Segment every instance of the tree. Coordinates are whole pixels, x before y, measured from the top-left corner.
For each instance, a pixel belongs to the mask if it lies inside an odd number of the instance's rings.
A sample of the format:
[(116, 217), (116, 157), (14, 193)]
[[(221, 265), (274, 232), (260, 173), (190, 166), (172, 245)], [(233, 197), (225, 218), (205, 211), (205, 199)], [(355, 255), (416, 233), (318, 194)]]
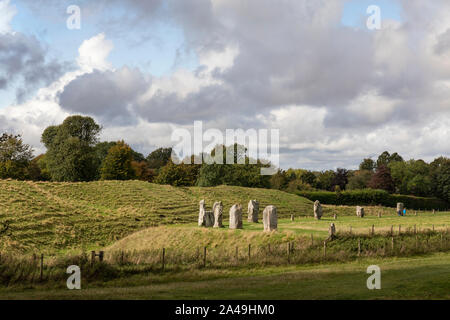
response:
[(69, 116), (60, 126), (50, 126), (43, 132), (41, 140), (47, 149), (46, 157), (47, 167), (53, 181), (89, 181), (94, 180), (97, 176), (98, 165), (94, 147), (98, 140), (98, 136), (101, 128), (91, 117), (73, 116)]
[(433, 161), (430, 165), (430, 176), (432, 187), (431, 191), (435, 196), (444, 200), (450, 203), (450, 158), (440, 157)]
[[(152, 176), (154, 176), (154, 171), (150, 172), (144, 156), (140, 153), (135, 151), (136, 150), (131, 149), (133, 162), (132, 164), (134, 169), (139, 170), (140, 174), (142, 174), (137, 177), (139, 180), (150, 181)], [(113, 147), (117, 145), (117, 142), (100, 142), (95, 145), (94, 150), (96, 156), (97, 174), (96, 180), (100, 179), (101, 175), (101, 170), (103, 162), (108, 154), (109, 150)]]
[(45, 154), (42, 154), (31, 160), (27, 169), (29, 178), (34, 181), (50, 181), (51, 177), (47, 169), (45, 157)]
[(346, 186), (348, 182), (348, 170), (342, 168), (338, 168), (334, 176), (333, 182), (333, 186), (338, 186), (339, 188), (339, 190), (345, 190)]
[(131, 164), (132, 167), (138, 180), (151, 182), (155, 179), (156, 174), (154, 169), (150, 169), (147, 162), (145, 161), (139, 161), (141, 162), (136, 161), (132, 161)]
[(334, 191), (334, 185), (335, 177), (336, 173), (332, 170), (327, 170), (329, 171), (323, 171), (319, 173), (318, 173), (315, 187), (322, 190)]
[(402, 162), (404, 161), (402, 157), (397, 153), (396, 152), (391, 155), (388, 151), (385, 151), (378, 157), (377, 162), (377, 167), (386, 166), (393, 162)]
[(127, 180), (135, 178), (135, 172), (132, 167), (132, 163), (133, 157), (132, 150), (124, 141), (120, 141), (108, 151), (108, 154), (103, 162), (101, 170), (101, 180)]
[(351, 190), (360, 190), (364, 189), (368, 187), (369, 182), (374, 174), (373, 171), (365, 170), (360, 170), (355, 172), (349, 177), (348, 182), (346, 189)]
[(159, 148), (154, 151), (147, 156), (146, 160), (149, 166), (149, 168), (154, 169), (159, 169), (163, 167), (168, 164), (171, 158), (172, 154), (172, 148)]
[[(270, 188), (270, 176), (265, 176), (261, 175), (261, 169), (269, 166), (258, 160), (255, 164), (250, 164), (250, 158), (246, 155), (247, 151), (244, 146), (235, 144), (227, 147), (220, 145), (215, 148), (211, 151), (210, 157), (214, 158), (216, 149), (219, 150), (222, 148), (223, 164), (219, 164), (215, 163), (211, 164), (203, 163), (200, 170), (197, 185), (203, 187), (221, 185), (228, 185), (248, 187)], [(227, 153), (230, 160), (233, 159), (233, 164), (226, 164)], [(205, 155), (202, 157), (205, 158), (209, 156)]]
[(368, 186), (373, 189), (379, 189), (387, 191), (391, 193), (394, 192), (395, 188), (394, 182), (391, 176), (389, 168), (387, 166), (381, 165), (383, 166), (377, 167), (375, 174), (374, 174), (369, 182)]
[(4, 133), (0, 138), (0, 178), (9, 178), (23, 180), (28, 178), (27, 168), (33, 156), (33, 149), (28, 145), (23, 143), (23, 141), (20, 135), (13, 135)]
[(306, 171), (302, 173), (301, 173), (300, 177), (299, 177), (301, 181), (305, 184), (312, 186), (314, 185), (316, 181), (316, 177), (314, 173), (310, 171)]
[(185, 164), (183, 163), (179, 164), (175, 164), (170, 160), (164, 167), (162, 167), (158, 175), (155, 180), (156, 183), (177, 186), (195, 186), (199, 172), (201, 165), (189, 164)]
[(366, 158), (361, 162), (359, 166), (359, 170), (374, 171), (376, 166), (376, 165), (375, 161), (369, 158)]

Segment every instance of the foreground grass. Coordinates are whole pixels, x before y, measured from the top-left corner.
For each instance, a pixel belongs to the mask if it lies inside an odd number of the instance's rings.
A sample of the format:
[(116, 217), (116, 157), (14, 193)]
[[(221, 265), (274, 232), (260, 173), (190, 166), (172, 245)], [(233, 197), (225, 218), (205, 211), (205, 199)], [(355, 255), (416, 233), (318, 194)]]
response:
[[(217, 270), (193, 270), (179, 274), (140, 275), (98, 284), (82, 283), (83, 289), (79, 291), (70, 291), (66, 289), (51, 289), (40, 287), (25, 289), (0, 289), (0, 299), (219, 299), (223, 300), (242, 299), (261, 299), (265, 300), (290, 299), (450, 299), (450, 253), (440, 253), (427, 256), (410, 258), (364, 259), (348, 263), (301, 266), (268, 267), (264, 268)], [(369, 276), (366, 272), (367, 267), (374, 264), (381, 267), (382, 290), (367, 290), (366, 281)]]

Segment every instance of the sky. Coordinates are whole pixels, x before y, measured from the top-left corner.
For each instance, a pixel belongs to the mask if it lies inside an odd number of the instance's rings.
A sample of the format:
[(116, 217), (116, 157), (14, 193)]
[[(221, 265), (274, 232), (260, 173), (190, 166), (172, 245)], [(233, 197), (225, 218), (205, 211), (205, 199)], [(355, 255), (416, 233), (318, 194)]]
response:
[[(246, 0), (100, 0), (96, 1), (80, 0), (0, 0), (0, 131), (22, 134), (24, 140), (33, 146), (36, 154), (46, 152), (39, 139), (46, 126), (59, 124), (69, 115), (80, 114), (92, 117), (104, 127), (100, 138), (105, 141), (123, 140), (145, 155), (159, 147), (174, 146), (171, 136), (176, 128), (192, 129), (194, 121), (202, 121), (205, 129), (278, 129), (280, 137), (280, 164), (283, 169), (290, 167), (323, 170), (341, 167), (356, 168), (363, 158), (374, 157), (386, 150), (400, 153), (403, 157), (431, 161), (438, 156), (450, 156), (450, 2), (445, 0)], [(67, 29), (67, 7), (77, 4), (81, 13), (81, 29)], [(367, 8), (372, 5), (380, 7), (381, 29), (367, 29)]]

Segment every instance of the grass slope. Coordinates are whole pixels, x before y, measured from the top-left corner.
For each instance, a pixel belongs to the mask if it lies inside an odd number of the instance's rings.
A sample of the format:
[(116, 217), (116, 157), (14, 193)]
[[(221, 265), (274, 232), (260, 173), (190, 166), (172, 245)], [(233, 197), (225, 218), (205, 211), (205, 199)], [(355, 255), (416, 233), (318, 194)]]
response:
[(211, 188), (178, 188), (153, 184), (137, 181), (105, 181), (85, 183), (60, 183), (26, 182), (7, 180), (0, 180), (0, 231), (4, 222), (10, 223), (9, 235), (0, 235), (0, 250), (33, 251), (38, 250), (53, 253), (59, 250), (99, 248), (110, 244), (132, 233), (153, 226), (195, 222), (198, 214), (198, 202), (204, 198), (209, 209), (215, 201), (223, 201), (226, 221), (229, 209), (234, 203), (241, 203), (245, 208), (250, 199), (259, 199), (261, 208), (271, 204), (277, 206), (280, 217), (287, 217), (292, 214), (299, 215), (311, 214), (313, 205), (311, 201), (292, 194), (274, 190), (222, 186)]
[[(291, 266), (228, 270), (190, 270), (182, 274), (140, 275), (103, 283), (100, 287), (92, 286), (88, 283), (82, 283), (82, 290), (71, 291), (64, 289), (35, 288), (26, 290), (16, 289), (0, 289), (0, 299), (218, 299), (222, 300), (243, 299), (300, 299), (450, 299), (450, 253), (440, 253), (427, 256), (408, 258), (365, 259), (343, 264), (338, 263), (309, 266)], [(366, 281), (369, 276), (366, 272), (368, 265), (378, 265), (381, 269), (381, 290), (367, 290)]]

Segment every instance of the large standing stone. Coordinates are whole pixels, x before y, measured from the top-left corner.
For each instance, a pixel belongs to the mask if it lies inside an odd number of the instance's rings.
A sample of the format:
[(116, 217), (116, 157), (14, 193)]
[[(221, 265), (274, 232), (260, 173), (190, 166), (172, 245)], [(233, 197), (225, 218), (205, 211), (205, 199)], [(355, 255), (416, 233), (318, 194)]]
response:
[(205, 200), (201, 200), (199, 204), (199, 213), (198, 222), (198, 226), (205, 226), (206, 224), (205, 217), (206, 209)]
[(322, 207), (319, 201), (317, 199), (314, 203), (314, 215), (315, 219), (316, 219), (320, 220), (323, 214)]
[(258, 223), (259, 206), (259, 202), (256, 200), (250, 200), (249, 204), (248, 205), (248, 222), (254, 223)]
[(214, 226), (215, 220), (214, 214), (213, 211), (205, 211), (205, 227), (209, 228)]
[(222, 228), (223, 226), (222, 222), (223, 220), (223, 207), (222, 202), (215, 202), (213, 206), (214, 220), (214, 228)]
[(357, 206), (356, 209), (356, 215), (361, 218), (363, 218), (365, 214), (364, 212), (364, 208), (359, 206)]
[(263, 213), (263, 217), (264, 231), (268, 232), (277, 230), (277, 208), (274, 206), (268, 206), (264, 209)]
[(229, 220), (229, 228), (232, 229), (241, 229), (243, 228), (242, 217), (242, 205), (238, 204), (234, 204), (230, 209), (229, 214), (230, 215)]

